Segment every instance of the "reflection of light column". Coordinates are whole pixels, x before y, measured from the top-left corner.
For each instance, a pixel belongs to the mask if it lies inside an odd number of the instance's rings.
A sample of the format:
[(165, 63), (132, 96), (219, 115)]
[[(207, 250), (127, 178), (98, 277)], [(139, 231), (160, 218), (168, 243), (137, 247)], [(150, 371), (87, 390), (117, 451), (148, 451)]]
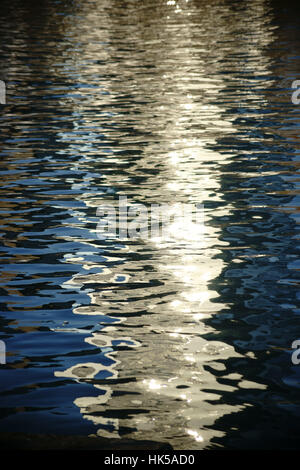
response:
[[(182, 340), (177, 352), (178, 368), (166, 383), (153, 377), (143, 381), (141, 386), (157, 394), (180, 398), (183, 402), (180, 413), (186, 418), (186, 433), (198, 443), (209, 438), (209, 432), (203, 430), (204, 426), (213, 423), (215, 419), (223, 413), (222, 406), (207, 403), (207, 401), (218, 400), (219, 396), (212, 393), (199, 391), (199, 387), (190, 387), (180, 393), (177, 388), (182, 382), (182, 375), (186, 374), (185, 370), (190, 370), (189, 379), (196, 384), (207, 382), (212, 387), (218, 388), (217, 380), (212, 374), (204, 370), (203, 364), (237, 355), (232, 347), (219, 341), (207, 341), (201, 336), (209, 331), (202, 320), (229, 307), (223, 304), (210, 302), (219, 295), (209, 287), (209, 283), (221, 273), (225, 263), (220, 259), (216, 259), (215, 255), (221, 252), (220, 248), (228, 244), (219, 240), (219, 229), (210, 225), (211, 215), (207, 207), (212, 202), (222, 202), (219, 180), (222, 171), (231, 160), (231, 156), (211, 150), (205, 145), (215, 145), (211, 130), (206, 137), (199, 138), (187, 131), (187, 127), (206, 127), (209, 122), (215, 134), (221, 133), (233, 134), (235, 130), (229, 118), (225, 120), (221, 115), (226, 109), (218, 105), (196, 100), (193, 95), (182, 91), (177, 99), (166, 108), (168, 112), (168, 126), (164, 131), (164, 139), (171, 148), (166, 150), (164, 163), (167, 167), (168, 181), (162, 185), (161, 191), (165, 199), (171, 201), (180, 201), (190, 204), (204, 203), (204, 237), (199, 234), (193, 225), (176, 225), (176, 240), (171, 243), (166, 240), (153, 241), (156, 246), (163, 254), (162, 259), (170, 261), (159, 264), (160, 278), (171, 276), (178, 289), (177, 293), (166, 307), (170, 312), (170, 319), (183, 317), (180, 327), (168, 327), (170, 337)], [(219, 79), (207, 79), (205, 81), (205, 91), (219, 96), (226, 85)], [(179, 67), (174, 70), (174, 74), (171, 80), (173, 88), (181, 89), (183, 82), (182, 72)], [(232, 208), (227, 206), (214, 211), (214, 215), (227, 216)], [(186, 239), (185, 232), (190, 233), (190, 240)], [(175, 229), (170, 224), (170, 231)], [(184, 25), (188, 29), (188, 23)]]
[[(135, 371), (143, 400), (131, 400), (132, 395), (113, 396), (109, 387), (101, 387), (105, 393), (97, 398), (85, 397), (75, 401), (88, 419), (97, 420), (89, 411), (95, 409), (101, 412), (101, 406), (109, 399), (115, 409), (123, 409), (130, 402), (137, 406), (156, 397), (162, 400), (153, 401), (152, 413), (131, 416), (139, 435), (164, 429), (166, 418), (165, 409), (173, 398), (170, 413), (173, 417), (178, 414), (184, 417), (187, 435), (199, 442), (210, 437), (202, 428), (213, 423), (216, 418), (238, 409), (222, 404), (213, 405), (206, 400), (218, 400), (220, 396), (200, 389), (231, 390), (235, 388), (219, 384), (214, 376), (203, 368), (204, 363), (220, 371), (220, 361), (236, 355), (232, 347), (217, 341), (207, 341), (201, 336), (210, 331), (202, 320), (229, 306), (211, 301), (219, 295), (209, 285), (226, 266), (221, 259), (214, 259), (227, 244), (220, 241), (219, 230), (210, 224), (212, 214), (206, 205), (219, 202), (221, 208), (213, 211), (214, 215), (222, 216), (230, 214), (232, 207), (228, 204), (224, 207), (220, 180), (227, 163), (232, 163), (232, 156), (211, 150), (219, 138), (236, 132), (225, 104), (219, 105), (224, 91), (240, 82), (233, 74), (241, 67), (237, 60), (232, 62), (233, 75), (223, 73), (229, 62), (227, 54), (244, 54), (247, 72), (258, 71), (263, 76), (268, 70), (268, 63), (260, 46), (265, 47), (272, 39), (272, 32), (264, 24), (264, 1), (249, 2), (249, 15), (245, 17), (244, 12), (232, 12), (224, 2), (217, 2), (222, 14), (213, 16), (211, 6), (199, 5), (195, 9), (191, 0), (184, 8), (181, 1), (159, 2), (158, 3), (158, 8), (149, 11), (166, 13), (164, 7), (168, 5), (168, 16), (152, 25), (164, 43), (163, 49), (153, 41), (152, 28), (145, 28), (147, 8), (133, 8), (128, 12), (143, 21), (132, 21), (126, 26), (126, 14), (111, 18), (102, 2), (95, 3), (95, 10), (86, 12), (91, 36), (95, 41), (86, 38), (81, 56), (82, 64), (93, 56), (94, 62), (88, 69), (92, 74), (84, 76), (84, 65), (80, 71), (87, 82), (101, 72), (106, 94), (100, 96), (89, 88), (82, 90), (90, 107), (96, 106), (95, 113), (80, 114), (80, 103), (75, 108), (74, 119), (85, 123), (81, 128), (78, 123), (74, 123), (74, 132), (59, 134), (66, 144), (69, 138), (69, 154), (75, 151), (85, 156), (72, 167), (79, 171), (101, 154), (96, 144), (97, 134), (92, 130), (104, 121), (98, 110), (104, 104), (115, 126), (107, 131), (107, 138), (114, 136), (121, 142), (123, 150), (141, 150), (135, 133), (121, 133), (122, 123), (144, 134), (145, 130), (149, 133), (148, 145), (143, 147), (140, 157), (121, 176), (117, 173), (106, 176), (106, 185), (121, 188), (125, 181), (126, 191), (138, 194), (138, 200), (172, 205), (174, 201), (193, 204), (204, 203), (205, 213), (205, 245), (200, 247), (196, 240), (184, 241), (178, 247), (176, 243), (144, 241), (143, 249), (150, 254), (148, 261), (154, 273), (143, 271), (143, 263), (135, 260), (127, 270), (135, 273), (135, 281), (150, 281), (146, 289), (135, 289), (133, 302), (125, 302), (131, 291), (110, 291), (90, 293), (92, 306), (76, 306), (73, 313), (85, 315), (109, 315), (110, 308), (117, 308), (120, 313), (144, 311), (154, 314), (144, 327), (132, 316), (131, 321), (137, 327), (134, 332), (150, 355), (139, 348)], [(98, 346), (104, 342), (105, 354), (116, 357), (108, 348), (113, 348), (115, 340), (122, 340), (128, 345), (131, 338), (119, 337), (115, 325), (101, 330), (101, 334), (95, 333), (85, 341)], [(73, 184), (72, 188), (81, 191), (77, 198), (84, 206), (97, 207), (103, 202), (103, 196), (89, 191), (88, 185), (93, 182), (93, 172), (82, 182)], [(109, 271), (99, 264), (99, 273), (73, 277), (73, 288), (77, 282), (88, 287), (90, 282), (112, 282)], [(97, 364), (86, 363), (69, 368), (65, 374), (90, 374), (92, 379), (100, 370)], [(167, 371), (162, 372), (160, 359), (162, 346), (158, 341), (152, 349), (155, 333), (166, 343)], [(122, 40), (126, 45), (128, 41), (136, 41), (136, 47), (145, 52), (137, 56), (119, 47)], [(141, 175), (147, 177), (137, 191), (136, 185), (127, 184), (129, 179)], [(216, 41), (218, 37), (230, 42), (230, 47), (221, 45), (216, 52)], [(123, 354), (121, 364), (116, 362), (110, 369), (114, 374), (116, 364), (131, 367)], [(184, 380), (194, 385), (183, 391), (177, 388)], [(117, 165), (121, 160), (114, 154), (105, 161)], [(237, 41), (239, 28), (243, 28), (250, 32)], [(90, 222), (78, 210), (77, 216), (80, 223)], [(166, 281), (162, 288), (152, 287), (157, 279)], [(254, 92), (246, 98), (263, 101), (261, 97)], [(208, 65), (206, 60), (209, 49), (215, 57)], [(109, 42), (108, 47), (99, 47), (99, 40)], [(161, 301), (167, 291), (173, 292), (165, 302)], [(237, 105), (241, 99), (237, 95), (232, 102)], [(114, 275), (122, 273), (120, 265)], [(150, 72), (144, 68), (146, 64), (151, 66)], [(140, 247), (131, 245), (133, 252)], [(176, 232), (180, 240), (180, 226)], [(105, 422), (100, 418), (98, 422), (101, 426)], [(82, 259), (85, 270), (88, 263)], [(146, 295), (151, 289), (155, 295)], [(151, 8), (154, 3), (145, 1)], [(146, 176), (145, 168), (151, 170)]]
[[(223, 261), (214, 257), (228, 244), (219, 240), (220, 230), (210, 225), (212, 213), (206, 208), (204, 245), (197, 250), (197, 238), (192, 242), (186, 244), (184, 232), (189, 231), (189, 227), (176, 227), (176, 239), (182, 243), (169, 243), (165, 240), (154, 241), (159, 254), (156, 258), (164, 260), (159, 265), (162, 280), (171, 274), (177, 286), (181, 284), (179, 291), (170, 303), (170, 336), (182, 339), (186, 346), (178, 348), (178, 366), (177, 373), (167, 381), (157, 378), (154, 374), (140, 383), (141, 388), (149, 393), (169, 397), (179, 397), (189, 405), (182, 406), (181, 411), (189, 424), (186, 433), (200, 443), (204, 435), (206, 439), (217, 435), (206, 430), (199, 434), (199, 428), (213, 424), (218, 417), (233, 412), (237, 412), (240, 408), (217, 403), (220, 395), (191, 389), (179, 395), (175, 385), (180, 384), (180, 372), (187, 369), (187, 364), (196, 365), (192, 378), (200, 383), (209, 383), (209, 389), (234, 391), (236, 387), (220, 385), (212, 374), (203, 369), (202, 364), (208, 364), (213, 368), (221, 368), (221, 364), (213, 361), (224, 360), (238, 355), (231, 346), (217, 341), (207, 341), (200, 335), (209, 331), (201, 320), (229, 307), (223, 304), (210, 302), (219, 295), (211, 289), (209, 283), (221, 273), (225, 266)], [(198, 75), (199, 82), (203, 80), (203, 91), (210, 94), (209, 99), (200, 101), (198, 97), (184, 90), (189, 88), (189, 76), (185, 74), (178, 61), (172, 72), (162, 77), (161, 88), (179, 91), (173, 101), (169, 94), (158, 97), (156, 92), (155, 103), (164, 103), (159, 109), (154, 106), (153, 115), (159, 115), (158, 123), (165, 123), (157, 129), (154, 122), (147, 126), (160, 135), (159, 149), (153, 144), (144, 149), (144, 157), (137, 165), (138, 169), (145, 167), (157, 152), (164, 173), (160, 180), (159, 193), (164, 202), (173, 205), (172, 201), (190, 203), (205, 203), (209, 208), (210, 202), (222, 202), (222, 195), (218, 181), (222, 176), (222, 171), (226, 171), (226, 164), (232, 162), (231, 154), (226, 155), (209, 149), (215, 144), (219, 136), (231, 135), (236, 131), (228, 114), (224, 119), (226, 106), (218, 106), (218, 100), (227, 86), (218, 73), (213, 80), (202, 71)], [(253, 10), (249, 2), (249, 7), (254, 19), (253, 33), (258, 25), (258, 34), (254, 40), (251, 32), (244, 43), (237, 42), (239, 49), (235, 52), (243, 52), (252, 56), (253, 60), (247, 67), (249, 72), (253, 72), (254, 58), (261, 75), (268, 75), (268, 62), (260, 49), (272, 41), (272, 33), (265, 30), (264, 19), (259, 15), (264, 11), (263, 2), (254, 2)], [(178, 46), (178, 37), (175, 25), (168, 31), (170, 35), (167, 47)], [(213, 215), (226, 216), (230, 214), (232, 208), (229, 204), (213, 211)], [(188, 21), (180, 25), (180, 37), (189, 35)], [(185, 320), (182, 327), (172, 329), (172, 325), (181, 316)], [(137, 428), (142, 430), (146, 423), (140, 418), (136, 418)], [(253, 93), (248, 98), (264, 103), (262, 97)], [(176, 8), (175, 13), (180, 13), (179, 2), (167, 2)], [(153, 312), (159, 314), (160, 305), (153, 305)], [(183, 326), (191, 320), (195, 320), (193, 326)], [(193, 128), (201, 135), (201, 139), (193, 134)], [(149, 192), (145, 195), (151, 198), (151, 187), (149, 183)], [(185, 57), (185, 67), (189, 64), (189, 57)], [(241, 18), (237, 17), (237, 25), (241, 26)], [(207, 400), (217, 400), (213, 406)], [(251, 26), (247, 17), (245, 27)], [(190, 50), (185, 48), (186, 56)], [(191, 57), (190, 64), (195, 64)], [(216, 104), (211, 104), (213, 97)], [(169, 306), (164, 305), (166, 312)], [(177, 314), (172, 316), (171, 311)]]

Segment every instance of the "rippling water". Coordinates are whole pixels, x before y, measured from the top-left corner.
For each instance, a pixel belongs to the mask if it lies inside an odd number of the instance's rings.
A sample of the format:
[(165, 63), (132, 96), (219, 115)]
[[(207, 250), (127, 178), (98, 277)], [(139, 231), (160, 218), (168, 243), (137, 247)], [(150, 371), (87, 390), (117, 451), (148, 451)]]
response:
[[(238, 1), (159, 0), (34, 1), (2, 0), (0, 24), (1, 77), (7, 85), (7, 104), (0, 109), (1, 174), (1, 333), (7, 349), (7, 364), (0, 367), (1, 431), (19, 431), (35, 433), (80, 434), (168, 441), (175, 449), (295, 447), (300, 443), (299, 406), (300, 367), (291, 362), (291, 343), (299, 337), (299, 164), (299, 107), (291, 103), (291, 84), (299, 72), (300, 20), (290, 6), (265, 0)], [(204, 204), (205, 240), (202, 245), (185, 241), (179, 228), (177, 241), (98, 239), (96, 209), (104, 204), (117, 204), (119, 196), (127, 196), (129, 203), (158, 204)]]

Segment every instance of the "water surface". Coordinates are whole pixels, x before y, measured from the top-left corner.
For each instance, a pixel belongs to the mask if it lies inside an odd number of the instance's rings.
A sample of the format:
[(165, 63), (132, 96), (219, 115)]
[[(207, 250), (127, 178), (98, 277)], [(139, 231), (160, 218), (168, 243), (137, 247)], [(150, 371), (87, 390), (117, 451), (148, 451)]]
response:
[[(1, 173), (1, 336), (7, 347), (7, 364), (0, 367), (1, 431), (109, 436), (167, 441), (176, 449), (296, 447), (300, 436), (299, 367), (291, 362), (291, 343), (299, 337), (299, 150), (299, 107), (291, 103), (291, 85), (299, 70), (299, 16), (284, 3), (261, 0), (242, 2), (227, 1), (169, 0), (34, 1), (2, 0), (0, 24), (1, 77), (7, 84), (7, 104), (0, 109)], [(119, 196), (127, 196), (129, 204), (204, 204), (205, 240), (183, 237), (190, 227), (177, 227), (175, 240), (129, 239), (100, 239), (97, 235), (97, 209), (106, 204), (118, 205)]]

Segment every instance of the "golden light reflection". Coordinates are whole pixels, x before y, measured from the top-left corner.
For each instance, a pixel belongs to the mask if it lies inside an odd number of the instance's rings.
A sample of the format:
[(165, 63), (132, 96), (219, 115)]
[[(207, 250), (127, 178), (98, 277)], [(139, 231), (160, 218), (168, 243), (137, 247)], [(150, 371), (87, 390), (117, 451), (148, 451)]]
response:
[[(264, 0), (254, 0), (247, 19), (238, 11), (234, 16), (226, 2), (217, 2), (221, 15), (214, 15), (203, 3), (196, 8), (193, 1), (158, 2), (157, 10), (151, 7), (153, 18), (148, 16), (145, 9), (134, 9), (131, 4), (118, 20), (109, 14), (109, 1), (102, 2), (105, 8), (96, 4), (94, 12), (82, 7), (93, 40), (84, 42), (81, 52), (83, 58), (96, 58), (89, 69), (96, 74), (108, 77), (98, 95), (86, 93), (87, 104), (96, 111), (85, 116), (86, 122), (102, 132), (110, 153), (92, 142), (81, 146), (82, 159), (74, 164), (74, 171), (90, 165), (98, 158), (111, 167), (104, 177), (105, 187), (113, 188), (134, 202), (161, 203), (168, 205), (169, 215), (176, 213), (179, 204), (204, 204), (204, 230), (196, 224), (179, 222), (166, 224), (167, 236), (132, 242), (120, 249), (119, 263), (113, 264), (110, 259), (98, 264), (99, 272), (88, 272), (97, 269), (97, 264), (86, 262), (84, 253), (66, 256), (66, 262), (81, 263), (87, 272), (74, 276), (63, 287), (84, 289), (92, 304), (75, 306), (74, 314), (107, 316), (117, 321), (98, 332), (92, 332), (85, 342), (98, 347), (113, 348), (117, 341), (126, 348), (105, 354), (115, 362), (108, 369), (113, 378), (136, 379), (133, 386), (130, 380), (100, 387), (104, 393), (98, 397), (85, 397), (75, 400), (85, 418), (99, 425), (98, 434), (117, 436), (120, 425), (133, 429), (131, 437), (164, 439), (171, 426), (169, 416), (179, 416), (178, 427), (186, 436), (173, 439), (178, 448), (187, 448), (194, 440), (200, 449), (213, 437), (222, 435), (221, 431), (207, 429), (217, 418), (243, 408), (222, 403), (219, 392), (236, 389), (219, 383), (216, 377), (204, 367), (208, 364), (217, 370), (220, 361), (239, 356), (232, 346), (216, 341), (207, 341), (203, 336), (214, 332), (204, 321), (211, 316), (230, 308), (213, 288), (213, 282), (222, 272), (227, 264), (219, 256), (228, 243), (221, 240), (222, 230), (213, 223), (214, 216), (229, 216), (234, 208), (224, 197), (221, 181), (227, 165), (232, 162), (234, 155), (216, 150), (219, 139), (233, 135), (237, 130), (224, 98), (237, 79), (224, 74), (223, 64), (228, 62), (228, 50), (221, 45), (216, 51), (216, 38), (225, 36), (232, 44), (233, 52), (254, 59), (261, 76), (268, 72), (269, 63), (258, 43), (266, 45), (273, 40), (272, 27), (264, 22)], [(92, 379), (103, 369), (99, 364), (85, 363), (57, 373), (76, 379), (81, 373)], [(98, 195), (87, 190), (77, 197), (86, 207), (95, 208), (113, 198), (109, 192)], [(109, 409), (115, 411), (132, 408), (131, 418), (107, 419), (98, 415)], [(235, 42), (236, 30), (242, 28), (250, 31), (241, 41)], [(74, 111), (83, 121), (84, 106), (74, 103)], [(149, 416), (135, 413), (134, 408), (149, 408)], [(73, 134), (61, 133), (60, 137), (66, 144)], [(126, 41), (127, 50), (118, 50), (118, 43)], [(142, 51), (140, 55), (132, 54), (133, 45)], [(111, 423), (114, 429), (108, 433), (103, 426)], [(253, 90), (250, 98), (264, 100)], [(244, 64), (250, 70), (254, 63), (251, 59)], [(104, 121), (101, 113), (104, 108), (109, 109)], [(78, 214), (78, 221), (91, 222)], [(98, 283), (107, 287), (88, 287)], [(80, 182), (82, 190), (88, 181)], [(99, 47), (100, 39), (107, 46)], [(119, 99), (123, 107), (116, 108)], [(209, 60), (208, 50), (214, 59)], [(93, 239), (86, 244), (93, 246)], [(133, 391), (137, 399), (132, 400)], [(93, 247), (99, 248), (99, 241)]]
[(166, 387), (166, 385), (160, 384), (157, 380), (153, 379), (149, 379), (151, 380), (143, 380), (143, 384), (147, 386), (149, 389), (150, 390), (160, 390), (161, 388)]
[(194, 438), (197, 442), (203, 442), (203, 438), (197, 431), (193, 430), (187, 430), (187, 434), (188, 434)]

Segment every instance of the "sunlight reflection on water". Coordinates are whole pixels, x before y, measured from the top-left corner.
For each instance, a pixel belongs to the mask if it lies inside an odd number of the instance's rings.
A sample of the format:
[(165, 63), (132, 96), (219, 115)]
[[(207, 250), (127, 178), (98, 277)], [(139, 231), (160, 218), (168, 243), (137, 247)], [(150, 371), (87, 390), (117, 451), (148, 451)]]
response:
[[(249, 432), (259, 442), (265, 427), (265, 413), (271, 412), (270, 433), (281, 420), (279, 404), (289, 395), (295, 400), (295, 383), (286, 354), (275, 348), (288, 348), (295, 333), (297, 261), (296, 226), (299, 198), (295, 194), (299, 139), (295, 129), (299, 115), (287, 101), (284, 81), (290, 72), (280, 69), (287, 58), (275, 12), (266, 0), (256, 0), (239, 5), (232, 2), (171, 1), (120, 2), (106, 1), (55, 5), (46, 3), (47, 22), (42, 25), (27, 16), (26, 5), (15, 12), (19, 26), (15, 40), (5, 24), (2, 35), (9, 37), (10, 60), (8, 93), (12, 104), (1, 117), (4, 167), (2, 181), (4, 246), (6, 267), (2, 274), (6, 285), (4, 313), (12, 357), (4, 383), (13, 384), (13, 369), (30, 371), (30, 378), (20, 378), (13, 398), (2, 402), (10, 410), (0, 422), (0, 427), (63, 432), (70, 431), (119, 438), (151, 439), (169, 442), (177, 449), (202, 449), (210, 446), (243, 445), (240, 440)], [(120, 240), (97, 238), (97, 209), (106, 204), (118, 207), (118, 197), (127, 196), (129, 204), (165, 204), (172, 213), (177, 204), (204, 205), (204, 231), (196, 224), (169, 223), (168, 237)], [(40, 44), (32, 43), (27, 31), (26, 20), (40, 39)], [(48, 418), (31, 420), (33, 403)], [(49, 411), (49, 389), (53, 400)]]

